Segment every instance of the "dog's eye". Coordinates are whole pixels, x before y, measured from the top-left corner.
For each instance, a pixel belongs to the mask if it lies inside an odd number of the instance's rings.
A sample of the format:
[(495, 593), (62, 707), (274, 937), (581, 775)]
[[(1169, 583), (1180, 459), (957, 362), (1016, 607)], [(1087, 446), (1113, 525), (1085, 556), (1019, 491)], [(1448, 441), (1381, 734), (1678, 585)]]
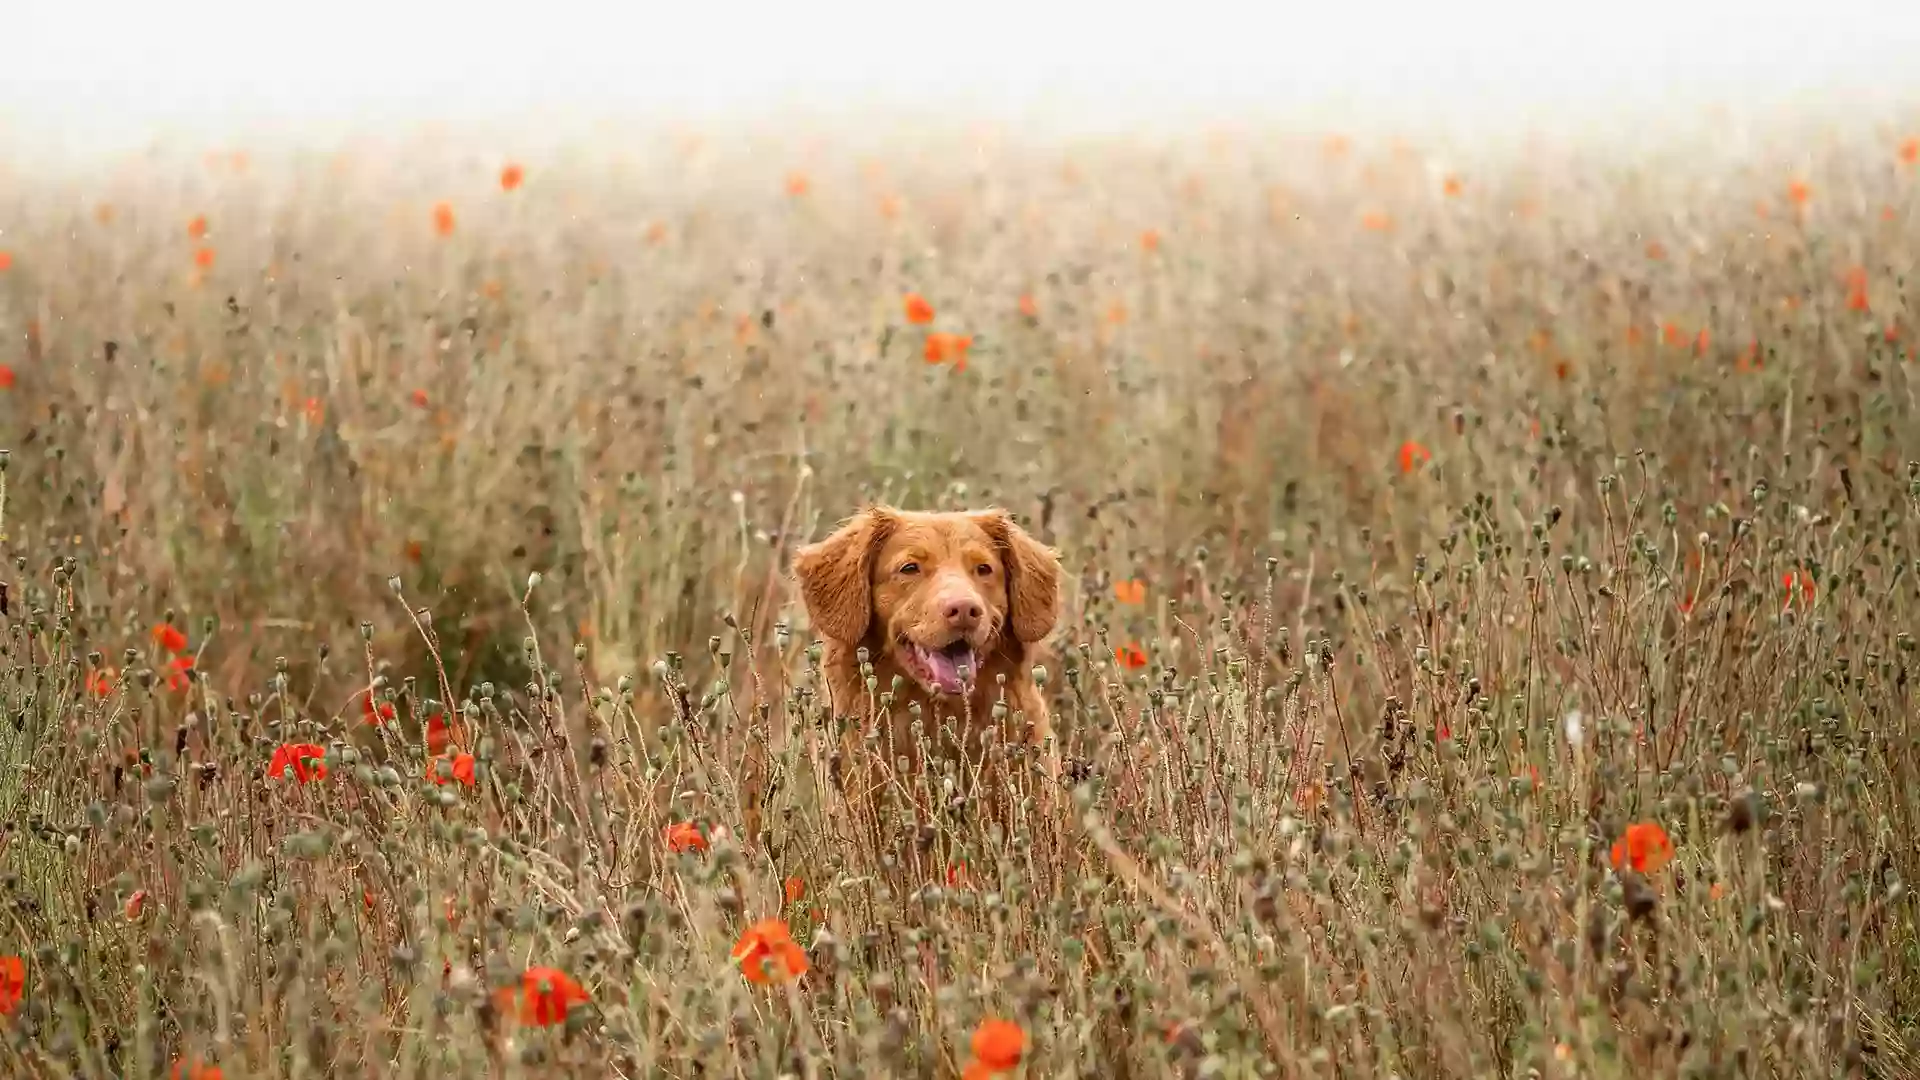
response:
[(976, 574), (982, 578), (989, 577), (993, 574), (993, 568), (990, 564), (982, 563), (976, 566)]
[(916, 562), (909, 562), (900, 566), (899, 573), (910, 576), (918, 574), (920, 568)]

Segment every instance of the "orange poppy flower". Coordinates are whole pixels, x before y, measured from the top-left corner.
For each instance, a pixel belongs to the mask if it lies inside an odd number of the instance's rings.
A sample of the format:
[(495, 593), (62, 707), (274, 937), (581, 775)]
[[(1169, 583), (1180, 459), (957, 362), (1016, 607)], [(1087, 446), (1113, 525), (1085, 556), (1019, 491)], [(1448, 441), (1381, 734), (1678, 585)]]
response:
[(219, 1066), (207, 1064), (197, 1058), (190, 1059), (183, 1057), (175, 1061), (169, 1076), (169, 1080), (223, 1080), (223, 1072)]
[(524, 168), (516, 163), (508, 163), (501, 168), (499, 176), (499, 185), (504, 192), (512, 192), (519, 188), (524, 180)]
[(268, 768), (268, 778), (283, 779), (290, 769), (296, 780), (303, 785), (314, 780), (324, 780), (328, 772), (325, 760), (325, 748), (317, 744), (307, 743), (288, 743), (276, 748)]
[(896, 196), (891, 194), (881, 195), (878, 204), (878, 209), (881, 216), (887, 220), (894, 220), (899, 217), (902, 206), (901, 200)]
[(1630, 868), (1639, 873), (1653, 873), (1665, 866), (1675, 855), (1674, 847), (1666, 831), (1657, 822), (1645, 821), (1629, 825), (1620, 839), (1613, 844), (1610, 853), (1611, 864), (1617, 868)]
[(25, 962), (17, 955), (0, 956), (0, 1015), (11, 1015), (24, 998), (25, 982)]
[(524, 1025), (545, 1027), (563, 1023), (572, 1006), (590, 1002), (590, 997), (579, 983), (567, 974), (552, 967), (534, 966), (524, 971), (518, 986), (507, 986), (495, 990), (493, 1000), (497, 1010)]
[(1021, 295), (1018, 302), (1018, 309), (1021, 315), (1030, 320), (1037, 319), (1039, 315), (1039, 310), (1035, 298), (1029, 293)]
[(1920, 164), (1920, 136), (1912, 136), (1905, 139), (1900, 145), (1898, 153), (1901, 161), (1910, 166)]
[(957, 370), (962, 371), (966, 370), (967, 355), (973, 341), (973, 336), (936, 332), (927, 334), (924, 350), (924, 360), (930, 364), (937, 364), (952, 359)]
[(195, 663), (194, 657), (187, 655), (181, 655), (173, 658), (170, 662), (169, 667), (171, 672), (168, 678), (168, 686), (170, 690), (179, 691), (186, 689), (190, 684), (191, 678), (189, 673), (194, 669)]
[(1422, 444), (1414, 440), (1407, 440), (1401, 446), (1398, 453), (1399, 466), (1403, 474), (1411, 474), (1422, 464), (1431, 460), (1432, 452)]
[(1147, 589), (1145, 583), (1137, 578), (1114, 583), (1115, 598), (1119, 603), (1127, 605), (1139, 605), (1145, 602)]
[(188, 221), (187, 234), (192, 240), (199, 240), (205, 237), (208, 230), (208, 222), (205, 215), (197, 215)]
[(456, 227), (456, 217), (450, 202), (442, 201), (435, 204), (432, 209), (432, 218), (433, 226), (437, 234), (443, 237), (451, 236), (454, 232)]
[(709, 847), (709, 842), (693, 822), (683, 821), (668, 825), (664, 835), (666, 844), (673, 853), (705, 853)]
[(1447, 175), (1442, 182), (1442, 190), (1444, 195), (1449, 198), (1456, 198), (1463, 194), (1464, 188), (1463, 180), (1456, 175)]
[(451, 778), (468, 787), (475, 786), (475, 760), (471, 753), (459, 753), (448, 759), (436, 757), (428, 762), (426, 778), (435, 784), (443, 786), (447, 783), (448, 778), (442, 775), (438, 766), (443, 760), (448, 761)]
[(923, 325), (931, 323), (935, 317), (935, 309), (920, 293), (908, 293), (904, 300), (905, 317), (910, 324)]
[(195, 251), (193, 255), (195, 266), (203, 270), (209, 269), (214, 265), (216, 258), (215, 250), (209, 246), (200, 246)]
[(810, 967), (806, 951), (792, 939), (787, 923), (777, 918), (770, 918), (751, 924), (742, 935), (732, 953), (732, 959), (741, 965), (743, 975), (757, 986), (789, 982), (805, 974)]
[(988, 1018), (977, 1027), (971, 1041), (971, 1048), (975, 1064), (985, 1069), (985, 1076), (1010, 1071), (1018, 1067), (1027, 1047), (1027, 1036), (1017, 1023), (999, 1018)]
[(1143, 650), (1135, 643), (1129, 643), (1116, 647), (1115, 652), (1116, 661), (1122, 666), (1131, 670), (1136, 670), (1143, 667), (1147, 664), (1147, 657)]

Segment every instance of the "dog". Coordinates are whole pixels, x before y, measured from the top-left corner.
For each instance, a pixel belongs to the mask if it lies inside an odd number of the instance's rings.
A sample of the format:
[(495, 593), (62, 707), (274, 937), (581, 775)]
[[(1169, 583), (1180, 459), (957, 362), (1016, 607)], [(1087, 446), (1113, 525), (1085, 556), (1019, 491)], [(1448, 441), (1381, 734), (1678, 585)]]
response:
[[(829, 537), (797, 550), (793, 564), (803, 602), (824, 646), (824, 670), (833, 716), (853, 718), (881, 741), (882, 764), (919, 763), (918, 743), (912, 735), (912, 705), (918, 703), (924, 737), (937, 753), (960, 754), (969, 765), (981, 764), (981, 733), (997, 725), (1003, 742), (1022, 741), (1038, 749), (1047, 775), (1058, 780), (1058, 755), (1050, 746), (1051, 718), (1032, 671), (1060, 614), (1060, 562), (1055, 551), (1035, 540), (999, 507), (965, 512), (914, 512), (876, 505), (847, 518)], [(874, 678), (871, 691), (860, 665), (863, 648)], [(949, 730), (961, 737), (960, 747), (943, 736)]]

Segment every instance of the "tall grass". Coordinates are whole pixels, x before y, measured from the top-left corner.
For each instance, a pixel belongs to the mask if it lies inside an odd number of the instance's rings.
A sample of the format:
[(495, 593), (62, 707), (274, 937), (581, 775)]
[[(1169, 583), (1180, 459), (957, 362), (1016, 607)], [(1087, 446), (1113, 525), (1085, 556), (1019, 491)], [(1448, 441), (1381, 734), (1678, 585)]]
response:
[[(24, 990), (0, 1028), (4, 1071), (19, 1076), (430, 1076), (954, 1076), (985, 1017), (1021, 1025), (1024, 1076), (1914, 1076), (1920, 1062), (1920, 938), (1906, 881), (1920, 875), (1920, 733), (1909, 676), (1920, 619), (1920, 419), (1908, 281), (1920, 243), (1920, 180), (1893, 130), (1850, 124), (1608, 155), (1548, 146), (1511, 158), (1254, 130), (1155, 145), (934, 139), (866, 160), (822, 146), (749, 153), (719, 137), (526, 161), (525, 186), (500, 191), (497, 160), (454, 146), (164, 161), (17, 182), (0, 195), (5, 544), (0, 953), (23, 958)], [(1052, 789), (1018, 746), (988, 791), (951, 766), (901, 779), (932, 817), (848, 804), (833, 781), (846, 762), (786, 556), (870, 499), (928, 508), (1004, 504), (1064, 554), (1068, 611), (1044, 670), (1070, 778)], [(733, 956), (748, 926), (783, 918), (810, 959), (803, 979), (757, 985)], [(503, 994), (532, 966), (564, 972), (590, 998), (551, 1027), (526, 1023)], [(935, 305), (934, 332), (974, 335), (965, 363), (929, 363), (906, 293)], [(268, 775), (279, 748), (323, 746), (325, 778)], [(1635, 870), (1624, 830), (1651, 821), (1674, 849)]]

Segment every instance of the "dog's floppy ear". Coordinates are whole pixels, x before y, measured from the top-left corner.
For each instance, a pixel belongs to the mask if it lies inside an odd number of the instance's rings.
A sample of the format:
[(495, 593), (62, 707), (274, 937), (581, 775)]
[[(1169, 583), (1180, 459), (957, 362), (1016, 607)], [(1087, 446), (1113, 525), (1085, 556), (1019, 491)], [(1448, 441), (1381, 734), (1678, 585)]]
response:
[(1029, 644), (1040, 642), (1052, 631), (1060, 615), (1060, 564), (1057, 554), (1050, 548), (1038, 542), (1016, 523), (1006, 511), (997, 508), (981, 512), (976, 519), (999, 547), (1008, 577), (1009, 625), (1018, 641)]
[(792, 563), (810, 619), (824, 637), (855, 644), (865, 637), (872, 617), (871, 568), (878, 547), (891, 531), (896, 519), (887, 508), (871, 507), (846, 520), (827, 538), (797, 550)]

